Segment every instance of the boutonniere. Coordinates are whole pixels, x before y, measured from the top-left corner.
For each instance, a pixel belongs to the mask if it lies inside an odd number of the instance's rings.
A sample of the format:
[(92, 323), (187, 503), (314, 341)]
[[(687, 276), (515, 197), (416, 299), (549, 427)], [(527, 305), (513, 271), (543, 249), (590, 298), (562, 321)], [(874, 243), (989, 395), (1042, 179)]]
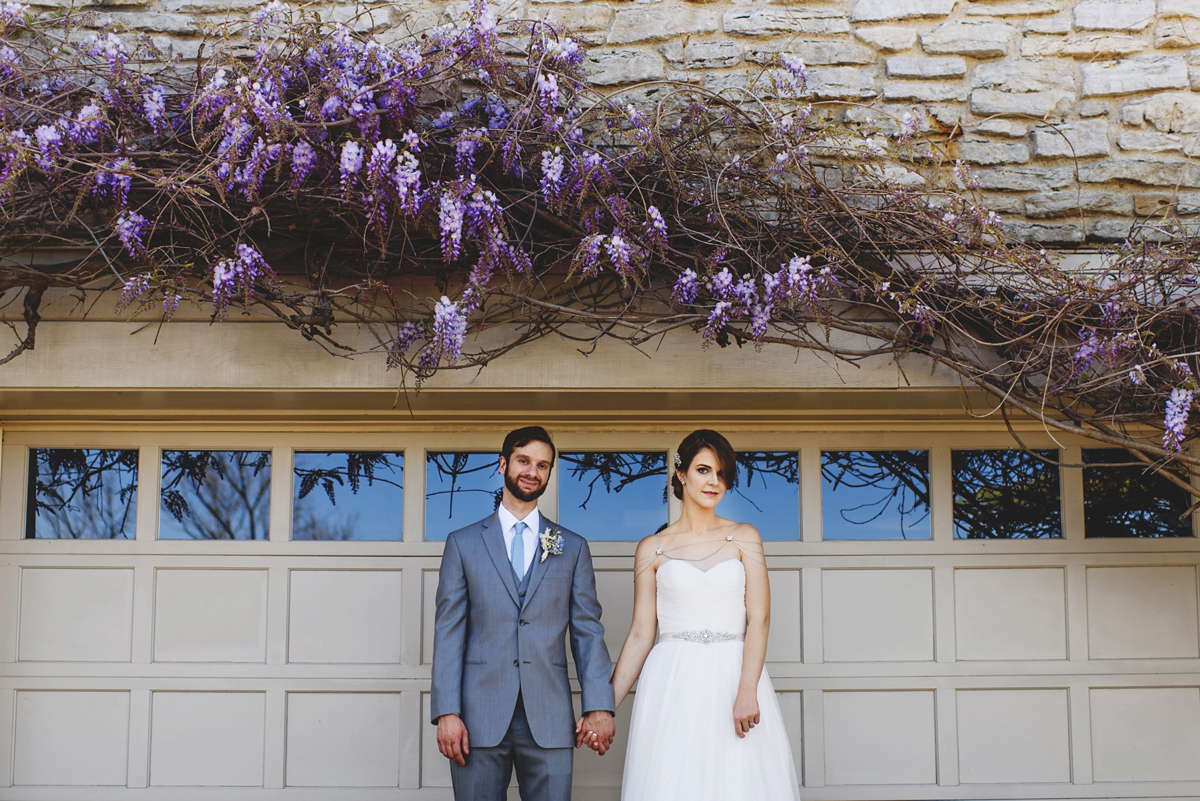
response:
[(540, 533), (540, 542), (542, 550), (540, 561), (544, 562), (549, 555), (560, 555), (563, 551), (563, 538), (559, 529), (551, 527)]

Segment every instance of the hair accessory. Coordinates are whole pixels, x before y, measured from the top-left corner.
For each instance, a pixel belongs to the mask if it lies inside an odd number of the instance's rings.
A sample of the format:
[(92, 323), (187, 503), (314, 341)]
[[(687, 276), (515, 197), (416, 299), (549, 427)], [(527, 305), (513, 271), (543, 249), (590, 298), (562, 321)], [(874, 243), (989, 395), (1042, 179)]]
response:
[(673, 456), (673, 462), (676, 469), (682, 469), (682, 460), (680, 455), (677, 451)]

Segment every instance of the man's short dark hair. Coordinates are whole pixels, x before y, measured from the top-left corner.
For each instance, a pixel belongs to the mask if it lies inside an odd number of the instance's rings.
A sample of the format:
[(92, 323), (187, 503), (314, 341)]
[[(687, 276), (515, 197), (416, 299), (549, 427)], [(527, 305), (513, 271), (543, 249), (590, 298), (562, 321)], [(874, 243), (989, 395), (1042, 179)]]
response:
[(500, 455), (507, 461), (511, 458), (512, 452), (517, 448), (523, 447), (531, 442), (543, 442), (549, 446), (552, 453), (551, 466), (553, 466), (556, 455), (556, 450), (548, 432), (542, 426), (527, 426), (510, 432), (505, 438)]

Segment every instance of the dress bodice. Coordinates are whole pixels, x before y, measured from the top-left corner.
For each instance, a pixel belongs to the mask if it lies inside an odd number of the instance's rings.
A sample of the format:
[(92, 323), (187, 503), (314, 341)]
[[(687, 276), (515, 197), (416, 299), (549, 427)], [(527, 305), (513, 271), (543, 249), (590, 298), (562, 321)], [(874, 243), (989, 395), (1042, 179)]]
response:
[(745, 586), (745, 568), (739, 559), (731, 558), (713, 564), (706, 570), (701, 570), (685, 560), (671, 559), (659, 566), (656, 572), (656, 606), (660, 634), (702, 630), (743, 635), (746, 627)]

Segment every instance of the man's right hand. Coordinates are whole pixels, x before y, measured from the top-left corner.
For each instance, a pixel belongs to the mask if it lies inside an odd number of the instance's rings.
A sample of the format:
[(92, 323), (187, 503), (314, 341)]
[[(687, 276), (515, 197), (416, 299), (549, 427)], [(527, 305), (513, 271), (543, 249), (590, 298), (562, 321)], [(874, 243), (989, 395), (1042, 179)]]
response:
[(439, 717), (437, 725), (437, 744), (442, 755), (463, 767), (469, 750), (468, 732), (460, 716), (456, 714), (447, 714)]

